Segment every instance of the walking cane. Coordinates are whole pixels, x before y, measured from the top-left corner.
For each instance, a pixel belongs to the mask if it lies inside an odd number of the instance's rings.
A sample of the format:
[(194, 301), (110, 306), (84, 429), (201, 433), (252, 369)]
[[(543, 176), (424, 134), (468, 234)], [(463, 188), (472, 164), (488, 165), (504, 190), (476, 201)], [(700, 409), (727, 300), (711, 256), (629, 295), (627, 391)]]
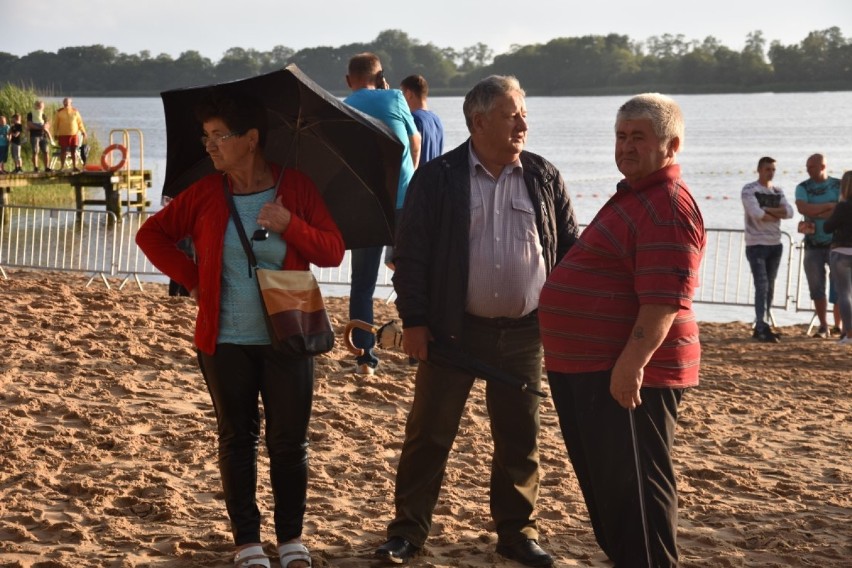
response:
[(652, 568), (649, 541), (649, 533), (646, 510), (640, 463), (639, 448), (637, 433), (635, 423), (635, 416), (634, 409), (628, 409), (630, 426), (633, 448), (639, 499), (640, 510), (646, 555), (646, 560), (648, 568)]

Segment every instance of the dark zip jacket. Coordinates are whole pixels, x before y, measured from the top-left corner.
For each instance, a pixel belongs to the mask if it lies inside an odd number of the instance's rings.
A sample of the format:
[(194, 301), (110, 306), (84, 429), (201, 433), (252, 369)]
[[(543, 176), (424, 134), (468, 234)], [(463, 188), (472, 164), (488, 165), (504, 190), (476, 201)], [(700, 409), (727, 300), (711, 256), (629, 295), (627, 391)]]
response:
[(831, 248), (844, 247), (852, 247), (852, 201), (840, 201), (837, 204), (830, 218), (825, 221), (824, 228), (825, 232), (832, 233)]
[[(393, 283), (397, 296), (396, 305), (404, 327), (427, 326), (437, 341), (452, 342), (459, 340), (463, 324), (468, 282), (469, 258), (470, 196), (469, 139), (453, 150), (421, 166), (412, 178), (397, 229), (394, 256), (395, 269)], [(577, 221), (563, 180), (557, 168), (540, 156), (525, 151), (520, 154), (524, 180), (535, 211), (538, 233), (548, 274), (576, 241), (578, 233)]]

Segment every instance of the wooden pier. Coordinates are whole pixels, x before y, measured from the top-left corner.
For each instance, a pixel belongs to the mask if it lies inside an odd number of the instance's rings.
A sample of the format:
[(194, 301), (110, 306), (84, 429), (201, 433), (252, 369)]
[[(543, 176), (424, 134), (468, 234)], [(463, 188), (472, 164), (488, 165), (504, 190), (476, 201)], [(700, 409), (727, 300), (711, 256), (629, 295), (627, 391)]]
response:
[[(0, 206), (9, 205), (9, 196), (14, 188), (49, 185), (69, 185), (74, 188), (76, 209), (81, 211), (88, 206), (102, 206), (120, 218), (124, 208), (144, 211), (151, 205), (147, 197), (147, 189), (151, 187), (151, 171), (122, 169), (117, 171), (87, 170), (76, 172), (69, 171), (8, 173), (0, 174)], [(87, 199), (86, 189), (101, 188), (104, 194), (103, 199)], [(123, 193), (127, 196), (122, 198)]]

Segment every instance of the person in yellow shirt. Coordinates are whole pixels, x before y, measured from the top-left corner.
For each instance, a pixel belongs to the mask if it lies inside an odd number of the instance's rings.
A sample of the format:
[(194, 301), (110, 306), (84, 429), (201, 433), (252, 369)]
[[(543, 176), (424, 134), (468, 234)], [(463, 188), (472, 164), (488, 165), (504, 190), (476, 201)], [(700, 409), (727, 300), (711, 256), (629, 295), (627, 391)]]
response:
[(60, 146), (60, 170), (64, 165), (69, 151), (72, 157), (73, 172), (79, 172), (77, 165), (77, 157), (78, 135), (82, 134), (84, 140), (87, 140), (87, 136), (81, 115), (77, 109), (73, 107), (71, 98), (63, 98), (63, 107), (56, 112), (53, 123), (53, 133), (56, 137)]

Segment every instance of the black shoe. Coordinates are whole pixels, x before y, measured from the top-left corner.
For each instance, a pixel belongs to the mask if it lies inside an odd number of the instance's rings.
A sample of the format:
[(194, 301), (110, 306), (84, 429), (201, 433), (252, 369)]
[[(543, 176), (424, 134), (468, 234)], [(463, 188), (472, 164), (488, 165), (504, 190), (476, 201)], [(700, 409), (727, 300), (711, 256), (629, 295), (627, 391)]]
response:
[(378, 558), (394, 564), (403, 564), (416, 555), (420, 548), (414, 545), (402, 537), (392, 537), (376, 549), (374, 556)]
[(774, 333), (767, 327), (759, 331), (754, 331), (753, 338), (759, 341), (764, 342), (779, 343), (780, 339), (778, 335)]
[(539, 546), (536, 540), (528, 539), (527, 540), (509, 544), (498, 543), (496, 549), (497, 553), (505, 557), (516, 561), (527, 566), (538, 568), (539, 567), (547, 567), (553, 565), (553, 558)]

